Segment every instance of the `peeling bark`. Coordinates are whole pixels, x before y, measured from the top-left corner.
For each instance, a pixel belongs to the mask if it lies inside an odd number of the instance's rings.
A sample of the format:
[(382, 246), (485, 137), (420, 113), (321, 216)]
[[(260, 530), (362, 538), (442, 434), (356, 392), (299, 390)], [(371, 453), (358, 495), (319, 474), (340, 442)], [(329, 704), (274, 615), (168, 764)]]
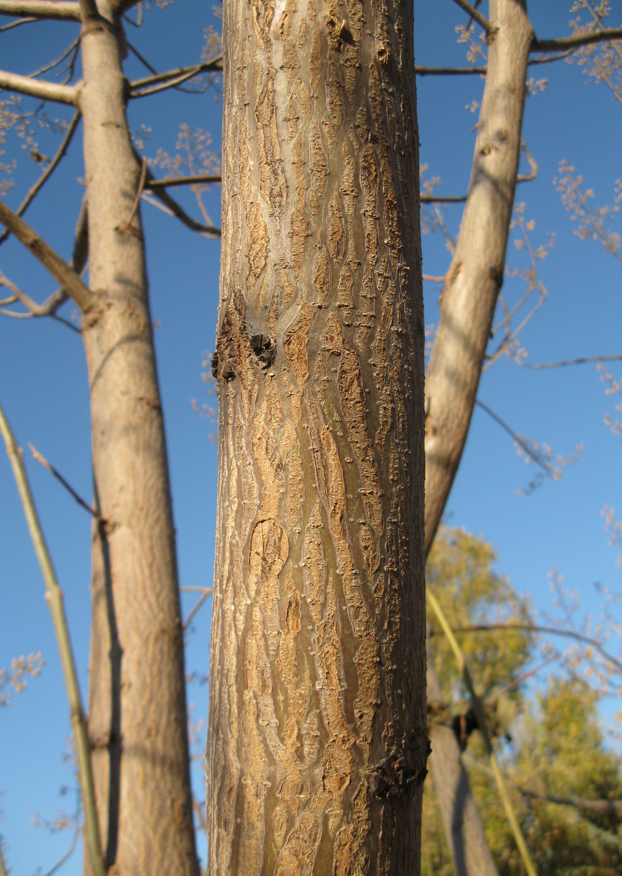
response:
[(415, 874), (419, 873), (420, 805), (426, 758), (423, 550), (423, 327), (418, 207), (418, 162), (410, 4), (396, 0), (231, 0), (225, 3), (225, 98), (221, 296), (214, 370), (219, 391), (219, 487), (208, 747), (208, 799), (211, 876), (267, 874)]
[[(469, 190), (455, 252), (441, 297), (441, 316), (426, 377), (427, 408), (425, 453), (426, 467), (425, 548), (428, 556), (464, 449), (499, 291), (502, 283), (518, 167), (527, 65), (533, 32), (527, 16), (525, 0), (490, 0), (490, 21), (493, 35), (489, 38), (487, 72)], [(469, 789), (468, 777), (460, 761), (460, 750), (454, 735), (432, 725), (430, 732), (432, 749), (431, 769), (443, 819), (445, 832), (458, 876), (494, 876), (496, 870), (485, 841), (483, 829)], [(438, 678), (430, 659), (428, 663), (428, 696), (433, 702), (441, 699)]]

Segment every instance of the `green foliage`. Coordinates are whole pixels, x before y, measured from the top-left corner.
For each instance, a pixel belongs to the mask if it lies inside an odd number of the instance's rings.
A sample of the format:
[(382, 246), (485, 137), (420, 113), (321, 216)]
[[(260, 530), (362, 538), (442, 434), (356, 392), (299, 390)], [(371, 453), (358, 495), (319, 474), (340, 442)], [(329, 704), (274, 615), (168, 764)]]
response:
[[(491, 568), (496, 556), (490, 545), (462, 530), (442, 528), (437, 536), (428, 561), (427, 581), (454, 631), (479, 624), (512, 622), (530, 623), (529, 601), (519, 597), (506, 578), (498, 575)], [(468, 662), (477, 691), (484, 698), (516, 681), (522, 673), (530, 655), (533, 636), (526, 630), (509, 630), (500, 635), (498, 631), (456, 634)], [(430, 618), (434, 659), (446, 701), (461, 699), (463, 694), (454, 658), (434, 619)]]
[[(511, 747), (499, 740), (496, 744), (513, 789), (513, 801), (539, 876), (613, 876), (622, 872), (622, 813), (564, 805), (552, 800), (622, 800), (622, 758), (605, 748), (597, 714), (598, 694), (576, 678), (564, 679), (552, 675), (535, 702), (527, 702), (520, 680), (538, 642), (528, 630), (458, 633), (479, 693), (486, 701), (488, 715), (496, 736), (510, 730), (513, 740)], [(529, 606), (491, 566), (496, 557), (488, 544), (458, 529), (440, 531), (428, 564), (428, 582), (454, 629), (489, 623), (530, 623)], [(468, 739), (465, 761), (473, 791), (500, 876), (521, 876), (523, 869), (489, 769), (480, 735), (474, 732)], [(426, 782), (424, 796), (422, 876), (453, 876), (454, 871), (443, 833), (432, 782)], [(452, 714), (464, 714), (465, 702), (453, 656), (432, 623), (432, 654), (442, 685), (444, 698)], [(447, 724), (447, 715), (438, 719)]]

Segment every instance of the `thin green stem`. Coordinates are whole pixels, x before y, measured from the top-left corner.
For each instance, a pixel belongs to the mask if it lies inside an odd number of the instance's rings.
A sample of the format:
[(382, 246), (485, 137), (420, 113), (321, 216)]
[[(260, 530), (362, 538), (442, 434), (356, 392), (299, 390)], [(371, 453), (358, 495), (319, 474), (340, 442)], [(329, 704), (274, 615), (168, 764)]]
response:
[(438, 601), (428, 587), (426, 591), (427, 600), (443, 630), (456, 659), (459, 671), (471, 698), (472, 705), (485, 746), (488, 754), (500, 797), (509, 822), (520, 854), (528, 876), (538, 876), (535, 869), (516, 816), (508, 791), (507, 786), (492, 746), (491, 738), (487, 728), (482, 702), (475, 691), (470, 672), (463, 652), (459, 645)]
[(71, 721), (75, 737), (78, 771), (85, 816), (85, 838), (93, 876), (106, 876), (98, 821), (86, 718), (83, 710), (77, 675), (63, 602), (63, 593), (58, 583), (34, 503), (23, 462), (22, 452), (16, 441), (3, 410), (0, 405), (0, 433), (4, 439), (32, 540), (42, 572), (45, 584), (45, 597), (51, 613), (61, 661), (70, 708)]

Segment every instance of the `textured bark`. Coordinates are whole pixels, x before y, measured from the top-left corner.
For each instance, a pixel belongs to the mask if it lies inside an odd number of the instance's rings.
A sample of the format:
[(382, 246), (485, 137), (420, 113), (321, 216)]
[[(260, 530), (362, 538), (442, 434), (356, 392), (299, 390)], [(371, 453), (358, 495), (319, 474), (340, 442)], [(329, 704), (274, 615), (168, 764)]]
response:
[[(523, 0), (490, 0), (490, 23), (495, 30), (489, 42), (486, 82), (481, 108), (470, 185), (455, 252), (441, 297), (441, 316), (426, 377), (426, 481), (425, 544), (427, 557), (435, 536), (464, 449), (499, 291), (503, 280), (506, 250), (518, 168), (527, 65), (533, 33)], [(446, 834), (458, 876), (492, 876), (497, 873), (486, 845), (483, 829), (469, 789), (468, 778), (460, 760), (460, 750), (454, 735), (432, 724), (430, 731), (432, 750), (430, 762)], [(431, 659), (428, 663), (428, 696), (432, 701), (440, 699), (440, 686)]]
[(214, 370), (219, 392), (220, 465), (208, 745), (208, 799), (211, 876), (267, 874), (417, 874), (419, 870), (420, 799), (426, 759), (423, 551), (423, 332), (418, 207), (418, 165), (410, 3), (397, 0), (228, 0), (225, 4), (225, 102), (221, 295)]
[(87, 21), (82, 30), (83, 77), (79, 103), (83, 115), (90, 254), (89, 282), (96, 301), (83, 316), (82, 332), (87, 356), (91, 397), (93, 460), (96, 500), (105, 523), (95, 526), (93, 537), (93, 611), (90, 664), (89, 721), (100, 822), (108, 867), (121, 876), (161, 873), (197, 876), (190, 792), (183, 648), (177, 580), (175, 543), (162, 413), (155, 363), (140, 214), (134, 209), (141, 172), (133, 153), (125, 113), (126, 84), (121, 67), (121, 31), (109, 4), (99, 0), (103, 21)]

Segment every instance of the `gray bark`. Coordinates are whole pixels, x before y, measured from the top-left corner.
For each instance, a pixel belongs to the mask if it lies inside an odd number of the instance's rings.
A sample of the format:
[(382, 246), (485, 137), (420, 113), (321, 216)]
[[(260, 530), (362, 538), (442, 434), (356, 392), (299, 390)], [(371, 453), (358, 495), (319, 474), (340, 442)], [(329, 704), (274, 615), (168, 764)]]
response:
[[(503, 280), (506, 250), (518, 168), (527, 65), (533, 32), (526, 13), (526, 3), (519, 0), (490, 0), (490, 23), (495, 30), (489, 41), (487, 71), (468, 195), (454, 255), (441, 297), (441, 316), (426, 377), (426, 488), (425, 533), (426, 557), (431, 547), (464, 449), (497, 300)], [(432, 749), (431, 767), (446, 834), (458, 876), (494, 876), (496, 870), (486, 844), (483, 828), (470, 793), (467, 774), (461, 763), (458, 743), (453, 734), (432, 724), (430, 731)], [(437, 701), (441, 690), (431, 659), (428, 663), (428, 697)]]
[(89, 694), (89, 723), (101, 828), (109, 867), (120, 876), (143, 876), (147, 872), (197, 876), (190, 787), (183, 648), (176, 566), (175, 542), (162, 411), (155, 363), (140, 212), (134, 209), (141, 171), (133, 152), (125, 112), (126, 86), (121, 63), (121, 31), (111, 3), (99, 0), (100, 21), (87, 20), (81, 33), (83, 76), (79, 105), (83, 116), (90, 262), (89, 285), (96, 302), (83, 314), (82, 332), (87, 358), (91, 399), (93, 470), (97, 503), (104, 522), (93, 527), (92, 621)]

